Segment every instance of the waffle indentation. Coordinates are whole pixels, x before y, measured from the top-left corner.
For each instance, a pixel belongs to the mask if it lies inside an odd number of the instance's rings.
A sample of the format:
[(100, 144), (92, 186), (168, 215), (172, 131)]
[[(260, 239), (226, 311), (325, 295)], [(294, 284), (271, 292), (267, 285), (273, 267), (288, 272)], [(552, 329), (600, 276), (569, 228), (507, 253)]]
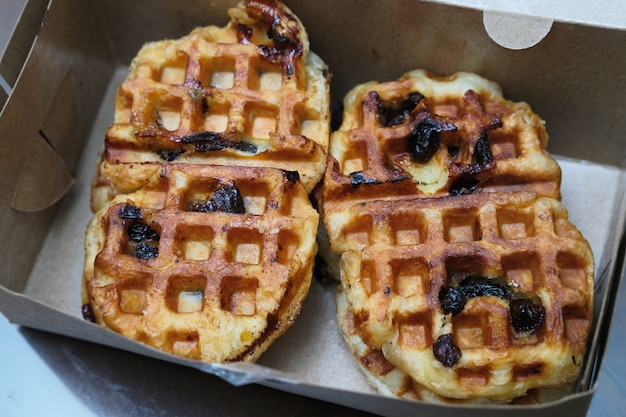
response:
[(178, 243), (176, 254), (183, 259), (194, 261), (200, 261), (209, 259), (212, 249), (213, 230), (211, 227), (191, 226), (180, 228), (178, 232), (181, 238), (177, 239)]
[(229, 115), (230, 108), (226, 104), (217, 103), (205, 99), (206, 112), (204, 112), (204, 131), (211, 132), (221, 133), (227, 130), (230, 118)]
[(188, 57), (186, 54), (178, 54), (176, 59), (172, 60), (168, 62), (160, 69), (160, 73), (157, 79), (160, 83), (171, 85), (180, 85), (184, 83), (186, 78), (187, 67)]
[(201, 61), (201, 66), (200, 81), (203, 86), (209, 86), (224, 90), (231, 89), (234, 85), (236, 60), (225, 56), (212, 59), (208, 59)]
[(557, 255), (557, 259), (560, 281), (564, 287), (579, 290), (584, 290), (587, 285), (586, 266), (585, 262), (575, 255), (567, 252), (562, 252)]
[(423, 217), (422, 213), (414, 213), (396, 212), (389, 215), (389, 222), (393, 230), (392, 232), (395, 245), (417, 245), (425, 242), (427, 237), (427, 228), (428, 224)]
[(541, 278), (541, 273), (538, 254), (534, 252), (522, 252), (503, 257), (502, 265), (506, 279), (512, 287), (524, 292), (530, 292), (542, 285)]
[(285, 265), (289, 264), (292, 260), (299, 246), (300, 240), (299, 236), (291, 231), (287, 230), (281, 230), (278, 235), (277, 252), (276, 258), (279, 263)]
[(251, 278), (245, 278), (234, 276), (227, 276), (222, 279), (221, 296), (221, 308), (235, 315), (244, 316), (254, 315), (256, 311), (256, 292), (258, 285), (258, 280)]
[(229, 231), (228, 236), (228, 246), (227, 251), (232, 257), (232, 261), (237, 262), (256, 265), (260, 263), (261, 261), (263, 245), (263, 236), (257, 229), (248, 229), (240, 228)]
[(401, 321), (398, 325), (399, 343), (409, 348), (418, 349), (425, 349), (432, 345), (433, 341), (432, 342), (431, 322), (432, 318), (430, 314), (426, 313), (414, 315), (408, 320)]
[(498, 229), (500, 237), (504, 239), (521, 239), (529, 237), (533, 237), (535, 233), (534, 228), (534, 213), (512, 208), (502, 208), (497, 211)]
[(139, 275), (138, 276), (132, 277), (118, 284), (117, 288), (119, 300), (119, 305), (120, 311), (124, 313), (141, 315), (145, 309), (146, 305), (146, 292), (149, 286), (149, 276)]
[(170, 310), (179, 313), (189, 313), (201, 311), (203, 309), (204, 295), (206, 284), (206, 277), (199, 275), (180, 275), (169, 278), (166, 296), (166, 304)]
[(392, 261), (392, 274), (396, 279), (394, 287), (394, 292), (403, 297), (417, 296), (426, 294), (430, 292), (430, 283), (428, 265), (427, 261), (423, 259), (399, 259)]
[(200, 358), (199, 336), (197, 332), (191, 332), (187, 333), (183, 332), (170, 332), (168, 335), (168, 339), (171, 344), (171, 350), (174, 354), (185, 357), (192, 358)]
[(477, 213), (471, 212), (455, 212), (445, 215), (443, 219), (444, 233), (444, 239), (450, 243), (473, 242), (481, 239), (480, 227)]
[(361, 285), (367, 294), (370, 295), (378, 291), (378, 284), (374, 263), (370, 261), (363, 260), (361, 264), (361, 270), (359, 276), (359, 280)]
[(350, 241), (355, 245), (359, 247), (365, 247), (370, 245), (370, 238), (372, 230), (373, 225), (373, 221), (371, 216), (367, 215), (363, 215), (356, 218), (353, 222), (346, 226), (345, 231), (346, 241)]
[(489, 383), (491, 372), (489, 368), (485, 367), (479, 367), (475, 368), (461, 368), (457, 369), (457, 373), (460, 384), (474, 387), (475, 386), (483, 386)]
[(247, 115), (247, 128), (245, 133), (249, 135), (252, 139), (266, 140), (270, 139), (271, 135), (277, 131), (278, 111), (276, 108), (254, 105), (248, 105), (244, 113)]
[(518, 147), (518, 140), (519, 132), (514, 131), (507, 134), (495, 130), (491, 132), (489, 139), (491, 152), (495, 160), (518, 158), (520, 153)]
[(253, 90), (266, 91), (278, 91), (281, 89), (283, 82), (282, 68), (280, 65), (270, 64), (263, 60), (252, 59), (248, 80), (248, 87)]

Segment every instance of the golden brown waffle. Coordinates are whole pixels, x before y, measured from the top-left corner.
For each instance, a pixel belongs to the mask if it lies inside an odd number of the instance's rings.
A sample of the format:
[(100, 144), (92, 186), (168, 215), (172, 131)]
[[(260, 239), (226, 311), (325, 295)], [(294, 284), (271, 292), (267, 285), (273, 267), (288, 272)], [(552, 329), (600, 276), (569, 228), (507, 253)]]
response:
[(329, 73), (323, 61), (309, 49), (307, 33), (299, 19), (279, 1), (247, 0), (229, 11), (231, 20), (224, 28), (211, 26), (196, 29), (181, 39), (148, 43), (140, 51), (131, 64), (129, 75), (119, 88), (115, 103), (115, 120), (107, 131), (102, 165), (94, 184), (93, 209), (97, 208), (117, 193), (124, 192), (110, 185), (110, 175), (119, 177), (120, 163), (154, 162), (274, 167), (298, 172), (308, 192), (321, 180), (325, 168), (329, 134)]
[[(417, 382), (408, 374), (388, 361), (380, 349), (376, 349), (364, 343), (355, 329), (354, 315), (351, 310), (343, 289), (339, 287), (336, 298), (337, 304), (337, 320), (341, 327), (342, 333), (352, 354), (355, 358), (357, 364), (371, 385), (377, 389), (382, 395), (432, 403), (449, 404), (472, 404), (477, 405), (500, 404), (503, 402), (478, 397), (469, 399), (461, 399), (449, 398), (438, 395)], [(531, 390), (524, 396), (506, 402), (512, 404), (538, 404), (567, 392), (567, 389), (544, 389), (540, 388)]]
[(341, 127), (331, 135), (329, 162), (324, 181), (324, 210), (341, 211), (341, 205), (351, 205), (354, 200), (365, 201), (384, 198), (398, 199), (420, 197), (437, 197), (474, 192), (512, 191), (525, 190), (556, 198), (560, 197), (560, 168), (545, 150), (548, 139), (543, 121), (524, 103), (514, 103), (504, 99), (499, 86), (474, 74), (458, 73), (448, 77), (437, 77), (421, 69), (406, 74), (396, 81), (382, 83), (370, 82), (355, 87), (344, 99), (344, 114)]
[(306, 190), (298, 180), (298, 173), (268, 168), (233, 167), (180, 164), (144, 164), (153, 172), (146, 185), (135, 193), (118, 195), (98, 212), (88, 227), (83, 294), (85, 316), (121, 334), (173, 354), (209, 362), (254, 360), (293, 323), (309, 288), (316, 248), (318, 214), (311, 206)]
[[(340, 307), (338, 317), (350, 346), (362, 365), (367, 355), (377, 365), (367, 372), (384, 385), (385, 378), (395, 384), (386, 391), (400, 393), (399, 379), (403, 372), (416, 384), (408, 395), (423, 398), (419, 386), (445, 398), (505, 401), (525, 395), (528, 390), (543, 387), (563, 386), (576, 380), (582, 363), (593, 310), (593, 257), (588, 243), (567, 219), (567, 211), (558, 200), (520, 191), (516, 193), (481, 193), (443, 198), (369, 202), (362, 205), (362, 217), (370, 216), (372, 229), (361, 231), (371, 237), (368, 246), (343, 253), (341, 260), (342, 302), (348, 307)], [(387, 377), (383, 369), (387, 361), (395, 371)]]

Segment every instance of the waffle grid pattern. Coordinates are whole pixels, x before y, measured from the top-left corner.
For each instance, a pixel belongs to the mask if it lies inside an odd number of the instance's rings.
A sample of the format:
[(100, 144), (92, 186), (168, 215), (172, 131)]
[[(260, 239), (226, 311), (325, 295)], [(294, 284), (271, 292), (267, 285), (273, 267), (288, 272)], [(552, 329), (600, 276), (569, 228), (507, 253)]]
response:
[[(237, 24), (221, 29), (210, 27), (197, 29), (181, 40), (147, 44), (132, 63), (130, 76), (121, 84), (116, 100), (116, 121), (107, 131), (105, 159), (109, 162), (167, 162), (170, 158), (180, 162), (269, 166), (300, 171), (309, 191), (320, 178), (324, 168), (328, 143), (329, 115), (327, 74), (323, 62), (310, 51), (305, 58), (291, 60), (289, 65), (263, 58), (262, 45), (237, 40)], [(263, 25), (251, 26), (254, 31), (266, 30)], [(206, 133), (204, 139), (193, 135), (198, 133)]]
[[(475, 180), (480, 191), (489, 192), (525, 190), (556, 198), (560, 196), (560, 167), (545, 151), (548, 139), (543, 122), (526, 103), (511, 103), (502, 98), (497, 87), (465, 73), (449, 78), (439, 78), (422, 71), (414, 71), (397, 80), (380, 84), (368, 83), (354, 89), (345, 100), (346, 113), (340, 129), (332, 134), (330, 154), (332, 158), (326, 184), (326, 195), (332, 200), (344, 195), (365, 200), (389, 197), (439, 197), (449, 195), (456, 179)], [(424, 111), (454, 124), (456, 129), (441, 133), (441, 145), (431, 160), (422, 166), (412, 161), (409, 152), (409, 138), (419, 119), (418, 114)], [(381, 123), (381, 107), (397, 106), (412, 93), (423, 93), (426, 98), (389, 125)], [(493, 164), (481, 166), (477, 143), (482, 133), (487, 135)], [(355, 188), (354, 173), (364, 177), (364, 183)]]
[[(358, 207), (361, 217), (355, 221), (361, 228), (345, 234), (345, 242), (360, 243), (342, 254), (342, 281), (356, 321), (355, 330), (367, 345), (374, 349), (382, 349), (389, 360), (413, 375), (419, 375), (415, 368), (427, 368), (432, 362), (432, 345), (442, 334), (450, 333), (464, 355), (454, 369), (438, 369), (461, 386), (460, 391), (483, 397), (498, 397), (497, 389), (505, 385), (514, 386), (519, 396), (551, 372), (549, 354), (551, 348), (570, 352), (575, 366), (581, 362), (586, 342), (585, 333), (590, 324), (592, 307), (590, 297), (593, 290), (593, 267), (588, 246), (567, 218), (567, 213), (558, 201), (529, 193), (511, 194), (494, 193), (463, 196), (439, 200), (417, 200), (408, 204), (379, 201)], [(528, 297), (539, 297), (546, 308), (545, 322), (550, 324), (550, 332), (518, 332), (511, 326), (508, 300), (484, 302), (481, 297), (469, 300), (460, 315), (446, 315), (441, 311), (439, 293), (452, 277), (473, 275), (503, 279), (509, 287)], [(484, 361), (488, 351), (496, 355), (504, 349), (510, 359), (499, 367)], [(422, 228), (418, 231), (398, 226), (395, 217), (409, 218)], [(459, 209), (458, 199), (466, 200), (466, 204)], [(490, 381), (498, 388), (491, 392)], [(370, 238), (359, 242), (358, 236)], [(419, 380), (420, 384), (429, 385), (427, 381)]]
[[(110, 310), (102, 309), (104, 321), (112, 328), (176, 354), (199, 359), (213, 354), (201, 351), (201, 347), (219, 331), (216, 326), (232, 326), (237, 339), (231, 342), (240, 349), (230, 357), (212, 357), (211, 360), (231, 360), (245, 354), (250, 341), (260, 338), (271, 316), (279, 316), (281, 300), (289, 300), (289, 291), (307, 286), (310, 266), (306, 262), (307, 252), (315, 245), (306, 238), (316, 227), (316, 213), (308, 204), (306, 193), (299, 183), (288, 180), (281, 171), (264, 169), (236, 169), (170, 165), (160, 173), (161, 182), (152, 189), (118, 198), (119, 202), (111, 206), (102, 217), (107, 240), (95, 260), (93, 294), (100, 305), (109, 306)], [(138, 202), (142, 212), (142, 221), (159, 233), (158, 254), (154, 259), (141, 260), (129, 252), (128, 226), (132, 220), (120, 217), (119, 212), (130, 202)], [(205, 199), (222, 182), (233, 183), (241, 190), (247, 214), (193, 212), (189, 209), (194, 201)], [(153, 331), (165, 323), (170, 324), (166, 333)]]

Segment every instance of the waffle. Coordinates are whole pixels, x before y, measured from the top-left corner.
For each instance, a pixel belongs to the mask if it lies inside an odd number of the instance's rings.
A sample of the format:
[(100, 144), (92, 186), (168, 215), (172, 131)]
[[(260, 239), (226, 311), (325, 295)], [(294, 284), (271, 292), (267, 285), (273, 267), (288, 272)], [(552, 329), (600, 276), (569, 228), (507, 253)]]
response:
[(318, 218), (296, 173), (270, 168), (233, 167), (181, 164), (143, 164), (153, 174), (147, 184), (134, 193), (118, 195), (102, 207), (88, 226), (83, 290), (84, 316), (126, 336), (175, 355), (210, 362), (245, 360), (253, 361), (292, 324), (309, 289), (315, 253)]
[(416, 70), (406, 74), (396, 81), (383, 83), (371, 82), (359, 85), (349, 92), (344, 99), (344, 117), (339, 129), (331, 134), (328, 166), (324, 181), (324, 210), (337, 211), (356, 200), (431, 198), (474, 192), (531, 191), (556, 198), (560, 197), (560, 168), (546, 151), (548, 138), (543, 121), (523, 102), (515, 103), (504, 99), (498, 85), (474, 74), (458, 73), (448, 77), (439, 77), (422, 70)]
[[(136, 189), (131, 176), (124, 174), (125, 163), (155, 162), (272, 167), (299, 172), (301, 180), (309, 193), (322, 177), (326, 164), (330, 123), (329, 72), (323, 61), (310, 50), (307, 34), (300, 20), (280, 1), (247, 0), (229, 10), (230, 22), (224, 27), (209, 26), (196, 29), (183, 38), (145, 44), (131, 63), (129, 74), (116, 94), (114, 123), (107, 130), (101, 165), (94, 181), (92, 206), (95, 211), (114, 195)], [(120, 178), (129, 178), (128, 182), (120, 182)], [(110, 182), (113, 176), (118, 183)]]
[[(588, 243), (567, 219), (567, 211), (558, 200), (526, 192), (513, 193), (482, 193), (442, 198), (395, 202), (381, 201), (365, 204), (365, 210), (375, 214), (375, 231), (368, 231), (375, 237), (365, 249), (343, 252), (341, 259), (342, 296), (348, 305), (337, 317), (354, 352), (358, 351), (355, 336), (373, 351), (381, 351), (383, 359), (432, 393), (445, 398), (505, 401), (524, 396), (531, 388), (563, 386), (577, 379), (583, 359), (593, 310), (593, 258)], [(416, 218), (421, 230), (395, 229), (395, 216)]]

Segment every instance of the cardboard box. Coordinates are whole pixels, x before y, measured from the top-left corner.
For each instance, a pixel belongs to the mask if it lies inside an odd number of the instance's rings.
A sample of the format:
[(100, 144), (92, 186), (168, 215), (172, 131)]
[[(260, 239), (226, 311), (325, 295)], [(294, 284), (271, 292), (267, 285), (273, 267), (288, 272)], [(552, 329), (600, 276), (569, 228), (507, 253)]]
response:
[(523, 15), (512, 14), (515, 1), (490, 10), (477, 0), (469, 7), (430, 1), (287, 1), (290, 8), (300, 17), (309, 33), (311, 48), (330, 65), (334, 98), (340, 98), (355, 84), (371, 80), (391, 81), (407, 71), (421, 67), (443, 75), (461, 70), (476, 72), (501, 84), (508, 99), (527, 102), (546, 120), (550, 139), (549, 148), (563, 167), (562, 195), (572, 221), (589, 240), (596, 258), (596, 312), (584, 371), (572, 392), (541, 405), (477, 407), (440, 406), (380, 397), (367, 383), (352, 360), (334, 321), (334, 287), (314, 283), (298, 322), (254, 364), (242, 363), (219, 365), (192, 362), (161, 353), (82, 320), (80, 311), (84, 229), (91, 215), (88, 196), (93, 169), (107, 125), (112, 121), (114, 92), (127, 72), (127, 65), (144, 42), (183, 36), (196, 26), (227, 23), (226, 9), (236, 1), (197, 2), (190, 0), (147, 2), (56, 0), (48, 2), (30, 0), (0, 69), (11, 90), (0, 96), (0, 157), (3, 174), (0, 178), (0, 251), (4, 256), (0, 271), (0, 310), (14, 323), (112, 346), (217, 374), (235, 385), (256, 383), (385, 415), (498, 415), (504, 410), (515, 415), (559, 413), (584, 416), (593, 395), (618, 285), (624, 273), (626, 205), (626, 117), (626, 79), (624, 73), (626, 42), (626, 20), (614, 17), (624, 6), (609, 1), (589, 16), (585, 7), (549, 7), (546, 2), (525, 2)]

